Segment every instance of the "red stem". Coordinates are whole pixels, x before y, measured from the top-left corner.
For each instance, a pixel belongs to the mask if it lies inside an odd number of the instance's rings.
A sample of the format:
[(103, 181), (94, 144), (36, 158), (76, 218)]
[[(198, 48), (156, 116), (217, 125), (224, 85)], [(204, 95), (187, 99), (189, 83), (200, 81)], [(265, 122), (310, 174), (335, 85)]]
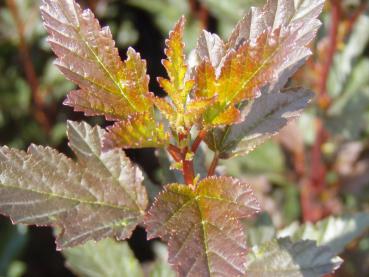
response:
[(192, 152), (196, 152), (199, 146), (205, 137), (207, 133), (206, 131), (202, 130), (201, 130), (195, 140), (191, 148)]
[(191, 159), (187, 159), (188, 147), (185, 147), (183, 150), (182, 156), (183, 172), (184, 179), (186, 184), (189, 185), (193, 185), (193, 183), (195, 176), (194, 172), (192, 156)]
[(21, 57), (21, 59), (27, 80), (31, 89), (32, 95), (33, 108), (34, 116), (36, 120), (43, 128), (47, 133), (50, 129), (51, 125), (48, 115), (44, 112), (44, 101), (39, 87), (39, 83), (33, 64), (31, 57), (28, 50), (27, 44), (25, 38), (25, 31), (23, 22), (19, 14), (16, 2), (13, 0), (7, 0), (6, 2), (9, 9), (16, 24), (18, 34), (19, 38), (19, 50)]
[(318, 93), (318, 100), (320, 105), (323, 109), (327, 109), (330, 104), (330, 98), (327, 92), (327, 82), (329, 75), (330, 70), (333, 63), (334, 56), (337, 49), (337, 45), (339, 25), (340, 20), (342, 12), (340, 0), (331, 0), (332, 9), (330, 33), (329, 36), (329, 47), (327, 55), (327, 60), (324, 64), (319, 84)]
[(170, 144), (167, 149), (169, 153), (173, 158), (176, 162), (178, 162), (182, 161), (182, 155), (181, 150), (177, 147), (171, 144)]
[(212, 176), (215, 175), (215, 171), (219, 161), (219, 157), (218, 153), (215, 152), (214, 155), (213, 159), (208, 171), (208, 176)]

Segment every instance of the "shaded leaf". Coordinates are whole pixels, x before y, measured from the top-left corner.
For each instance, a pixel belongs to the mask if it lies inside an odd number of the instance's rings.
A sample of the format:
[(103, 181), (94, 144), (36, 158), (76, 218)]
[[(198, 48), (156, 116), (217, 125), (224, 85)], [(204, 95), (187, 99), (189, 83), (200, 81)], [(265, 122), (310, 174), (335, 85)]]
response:
[(338, 269), (343, 261), (338, 257), (334, 257), (335, 255), (330, 251), (328, 247), (317, 247), (315, 242), (311, 241), (300, 241), (293, 243), (290, 239), (286, 238), (268, 242), (260, 246), (256, 246), (252, 248), (252, 252), (248, 256), (247, 267), (246, 272), (246, 276), (269, 277), (269, 276), (282, 277), (288, 276), (291, 277), (316, 277), (331, 273)]
[[(365, 49), (369, 41), (369, 34), (367, 31), (369, 27), (369, 16), (363, 13), (357, 20), (355, 26), (354, 26), (349, 38), (342, 51), (336, 54), (334, 58), (334, 62), (329, 73), (329, 76), (327, 84), (328, 88), (327, 90), (333, 98), (339, 97), (346, 89), (346, 85), (356, 63), (358, 59)], [(332, 107), (333, 110), (337, 108)]]
[(176, 184), (166, 186), (164, 192), (160, 193), (146, 217), (145, 222), (149, 238), (160, 237), (168, 241), (169, 249), (169, 263), (175, 267), (180, 276), (211, 276), (219, 274), (226, 276), (236, 276), (244, 273), (244, 265), (246, 257), (246, 242), (239, 218), (249, 218), (260, 210), (259, 205), (251, 190), (250, 186), (246, 184), (229, 177), (208, 177), (198, 183), (194, 190), (187, 186)]
[(118, 242), (109, 238), (96, 242), (89, 242), (83, 245), (63, 250), (63, 254), (66, 258), (66, 266), (75, 274), (82, 277), (130, 277), (132, 276), (143, 277), (144, 275), (139, 262), (135, 257), (127, 242)]
[(292, 240), (296, 241), (302, 239), (315, 240), (319, 246), (328, 246), (334, 255), (341, 253), (348, 244), (353, 240), (359, 237), (367, 230), (369, 230), (369, 213), (359, 213), (350, 216), (336, 217), (331, 216), (314, 224), (308, 223), (301, 225), (294, 223), (282, 230), (278, 234), (279, 237), (291, 237)]
[(122, 150), (116, 149), (105, 152), (101, 151), (101, 140), (106, 132), (98, 127), (91, 128), (87, 123), (68, 122), (68, 135), (71, 147), (78, 158), (78, 164), (64, 155), (48, 147), (31, 145), (27, 152), (5, 147), (0, 148), (0, 211), (11, 217), (14, 223), (18, 223), (56, 226), (60, 231), (57, 238), (58, 249), (73, 246), (89, 240), (99, 240), (106, 237), (115, 237), (119, 239), (128, 238), (135, 227), (141, 220), (147, 205), (146, 191), (142, 185), (142, 173), (137, 167), (133, 166)]
[(114, 125), (107, 128), (107, 133), (104, 138), (103, 144), (105, 149), (111, 149), (115, 147), (122, 148), (136, 148), (159, 147), (166, 146), (169, 142), (169, 134), (165, 130), (164, 126), (160, 123), (156, 123), (150, 114), (144, 113), (140, 113), (142, 114), (137, 114), (128, 119), (124, 121), (117, 121)]
[(311, 100), (314, 94), (308, 90), (299, 88), (301, 89), (292, 89), (282, 93), (264, 94), (253, 102), (243, 122), (223, 129), (216, 129), (207, 136), (206, 141), (209, 148), (220, 153), (221, 157), (226, 158), (236, 155), (246, 154), (255, 149), (255, 147), (264, 142), (272, 136), (277, 134), (279, 130), (291, 121), (300, 116), (303, 110)]
[(101, 28), (99, 23), (91, 11), (87, 9), (83, 11), (79, 5), (73, 0), (62, 0), (58, 1), (48, 0), (43, 0), (41, 8), (44, 25), (49, 33), (48, 42), (58, 58), (56, 64), (65, 76), (79, 86), (81, 90), (71, 93), (64, 103), (74, 107), (78, 111), (83, 111), (88, 115), (106, 115), (110, 117), (126, 117), (133, 113), (146, 111), (151, 107), (151, 103), (145, 96), (148, 91), (148, 77), (146, 73), (146, 64), (134, 50), (130, 48), (127, 53), (128, 59), (123, 63), (120, 58), (111, 33), (108, 27)]

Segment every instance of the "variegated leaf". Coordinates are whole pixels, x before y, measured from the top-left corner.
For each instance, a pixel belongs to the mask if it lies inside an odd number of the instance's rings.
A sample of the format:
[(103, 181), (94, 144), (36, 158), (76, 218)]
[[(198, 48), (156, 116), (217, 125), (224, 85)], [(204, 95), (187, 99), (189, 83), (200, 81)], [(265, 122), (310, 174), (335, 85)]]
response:
[(145, 222), (149, 238), (160, 237), (168, 241), (169, 249), (169, 263), (175, 267), (180, 276), (239, 276), (245, 272), (246, 252), (246, 241), (239, 218), (249, 218), (260, 210), (259, 205), (249, 185), (228, 177), (209, 177), (199, 182), (195, 189), (179, 184), (171, 184), (165, 187), (164, 192), (160, 193), (146, 217)]
[(130, 114), (147, 111), (153, 105), (146, 97), (148, 90), (148, 77), (146, 73), (146, 63), (131, 47), (127, 53), (127, 60), (123, 63), (120, 58), (111, 33), (108, 27), (101, 28), (99, 23), (91, 11), (87, 9), (83, 11), (79, 5), (73, 0), (42, 0), (41, 10), (44, 24), (49, 34), (48, 41), (54, 52), (58, 57), (56, 64), (65, 76), (79, 86), (80, 90), (69, 95), (64, 104), (72, 106), (78, 111), (82, 111), (89, 115), (105, 115), (109, 118), (125, 118)]
[(68, 134), (70, 145), (78, 159), (77, 163), (53, 149), (46, 147), (31, 145), (27, 152), (5, 147), (0, 148), (0, 212), (10, 216), (14, 223), (18, 223), (56, 226), (59, 231), (57, 239), (58, 248), (71, 247), (89, 240), (99, 240), (106, 237), (115, 237), (119, 239), (127, 239), (135, 227), (141, 220), (148, 202), (145, 189), (141, 184), (143, 179), (142, 174), (138, 167), (133, 166), (122, 150), (115, 149), (105, 152), (101, 151), (101, 140), (104, 135), (105, 131), (98, 127), (93, 128), (85, 123), (68, 122)]
[(281, 93), (264, 94), (253, 102), (243, 122), (238, 124), (226, 127), (222, 129), (215, 129), (207, 136), (206, 141), (209, 147), (214, 151), (218, 152), (222, 158), (227, 158), (231, 156), (246, 154), (255, 149), (255, 147), (264, 142), (272, 136), (277, 134), (280, 130), (290, 122), (300, 116), (303, 110), (310, 102), (314, 95), (313, 93), (305, 89), (291, 89), (285, 92)]
[[(217, 97), (217, 103), (207, 111), (205, 119), (207, 125), (215, 125), (214, 122), (219, 114), (245, 100), (250, 100), (260, 95), (261, 91), (275, 92), (283, 88), (287, 80), (302, 64), (311, 53), (308, 46), (316, 34), (321, 22), (317, 19), (323, 7), (324, 0), (303, 0), (299, 1), (289, 0), (279, 0), (275, 1), (269, 0), (263, 8), (253, 8), (238, 24), (226, 45), (226, 49), (218, 67), (213, 68), (213, 73), (208, 69), (209, 65), (200, 65), (197, 71), (197, 80), (206, 80), (197, 86), (196, 93), (200, 95), (205, 94)], [(209, 54), (197, 54), (204, 59), (202, 63), (214, 64)], [(208, 51), (204, 43), (198, 43), (197, 53), (202, 53)], [(219, 57), (212, 53), (213, 60), (219, 61)], [(204, 40), (204, 34), (200, 40)]]
[(141, 113), (135, 115), (129, 119), (122, 121), (116, 122), (114, 125), (107, 128), (107, 133), (105, 136), (103, 144), (105, 149), (110, 149), (115, 147), (124, 148), (145, 148), (152, 147), (152, 148), (165, 146), (165, 145), (169, 144), (169, 134), (165, 130), (164, 126), (160, 123), (156, 123), (154, 119), (150, 114), (146, 113)]

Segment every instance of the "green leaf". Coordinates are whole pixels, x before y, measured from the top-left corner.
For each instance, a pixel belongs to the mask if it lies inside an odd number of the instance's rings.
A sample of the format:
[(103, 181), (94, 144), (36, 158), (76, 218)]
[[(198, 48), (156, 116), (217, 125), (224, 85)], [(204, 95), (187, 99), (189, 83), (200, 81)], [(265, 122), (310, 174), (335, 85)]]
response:
[(0, 212), (10, 216), (15, 223), (57, 226), (60, 231), (57, 238), (57, 248), (62, 248), (74, 246), (89, 240), (99, 240), (106, 237), (115, 237), (119, 239), (128, 238), (135, 227), (142, 219), (147, 203), (146, 191), (142, 185), (142, 174), (138, 167), (133, 166), (122, 150), (116, 149), (104, 152), (101, 151), (101, 140), (106, 132), (98, 127), (91, 128), (87, 123), (68, 122), (68, 134), (70, 145), (78, 159), (77, 163), (57, 151), (47, 147), (31, 145), (27, 152), (9, 148), (5, 146), (0, 148)]
[(308, 223), (300, 226), (296, 223), (294, 223), (282, 230), (278, 234), (279, 237), (291, 237), (292, 240), (296, 241), (301, 239), (305, 240), (307, 239), (316, 241), (319, 246), (326, 246), (330, 248), (333, 254), (337, 255), (337, 254), (341, 253), (350, 242), (359, 237), (367, 230), (369, 230), (369, 213), (359, 213), (350, 216), (336, 217), (331, 216), (314, 224)]
[(255, 149), (255, 147), (263, 143), (268, 139), (279, 132), (289, 122), (300, 116), (303, 110), (310, 102), (314, 94), (308, 90), (299, 88), (301, 89), (292, 89), (282, 93), (278, 93), (264, 94), (252, 103), (242, 123), (226, 127), (222, 129), (216, 129), (207, 136), (206, 141), (210, 149), (219, 153), (221, 158), (228, 158), (233, 156), (246, 154)]
[(369, 41), (369, 34), (367, 31), (369, 27), (369, 16), (366, 14), (362, 14), (358, 19), (343, 50), (335, 55), (334, 60), (333, 66), (331, 68), (327, 84), (328, 88), (327, 90), (333, 98), (339, 97), (344, 91), (348, 80), (352, 74), (353, 68), (357, 62), (358, 58), (362, 55)]
[(155, 242), (153, 246), (154, 254), (155, 252), (156, 259), (153, 264), (150, 265), (149, 276), (152, 277), (175, 277), (176, 273), (174, 272), (170, 266), (167, 261), (168, 259), (168, 253), (167, 246), (161, 243), (157, 242)]
[(252, 248), (252, 252), (248, 256), (246, 274), (247, 277), (286, 277), (313, 277), (322, 276), (326, 274), (331, 273), (338, 269), (342, 262), (341, 258), (335, 256), (327, 247), (317, 247), (314, 241), (304, 241), (292, 242), (287, 238), (275, 240), (266, 243), (260, 246), (256, 246)]
[(240, 221), (241, 218), (249, 218), (260, 210), (259, 205), (249, 185), (228, 177), (208, 177), (197, 184), (195, 189), (179, 184), (171, 184), (166, 186), (164, 191), (160, 193), (145, 219), (145, 223), (149, 239), (160, 237), (167, 241), (169, 246), (169, 262), (176, 270), (180, 276), (211, 276), (218, 274), (226, 276), (236, 276), (244, 273), (244, 265), (246, 257), (246, 242)]
[(83, 245), (64, 250), (63, 254), (66, 258), (66, 266), (74, 273), (79, 276), (84, 277), (143, 277), (144, 275), (139, 262), (135, 257), (127, 242), (118, 242), (112, 239), (105, 239), (98, 242), (89, 242)]

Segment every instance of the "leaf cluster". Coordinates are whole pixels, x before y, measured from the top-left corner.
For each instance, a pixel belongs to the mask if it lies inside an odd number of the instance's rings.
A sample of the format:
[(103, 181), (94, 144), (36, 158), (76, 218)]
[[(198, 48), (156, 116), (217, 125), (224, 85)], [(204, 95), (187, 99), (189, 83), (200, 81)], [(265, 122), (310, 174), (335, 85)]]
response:
[[(318, 276), (335, 271), (341, 262), (336, 253), (311, 241), (286, 239), (271, 240), (264, 245), (256, 246), (250, 250), (247, 246), (247, 231), (243, 227), (243, 222), (261, 211), (260, 205), (254, 194), (252, 186), (241, 180), (225, 176), (216, 176), (217, 161), (249, 153), (299, 116), (312, 99), (313, 93), (303, 88), (285, 88), (289, 79), (311, 54), (309, 47), (320, 26), (319, 16), (323, 8), (324, 0), (268, 0), (264, 6), (251, 9), (238, 23), (227, 40), (206, 31), (201, 32), (190, 60), (186, 55), (184, 40), (185, 18), (181, 17), (172, 29), (166, 42), (164, 67), (168, 76), (156, 78), (167, 97), (159, 97), (149, 90), (149, 79), (146, 61), (132, 48), (128, 48), (125, 61), (121, 59), (109, 28), (101, 26), (91, 10), (83, 10), (75, 0), (43, 0), (41, 7), (42, 18), (48, 34), (48, 42), (57, 57), (55, 64), (67, 79), (79, 87), (69, 93), (64, 104), (88, 116), (104, 116), (110, 124), (105, 130), (97, 126), (69, 121), (67, 129), (69, 145), (78, 160), (73, 160), (51, 148), (33, 145), (26, 152), (6, 147), (0, 148), (0, 212), (10, 216), (14, 223), (19, 223), (54, 226), (57, 231), (57, 247), (66, 251), (67, 265), (79, 274), (87, 276), (102, 275), (115, 276), (121, 268), (120, 274), (142, 276), (143, 272), (126, 244), (119, 244), (111, 239), (123, 240), (128, 238), (139, 223), (144, 225), (150, 239), (159, 237), (168, 243), (168, 260), (179, 276), (262, 276), (271, 271), (278, 276), (289, 270), (296, 276)], [(122, 148), (162, 148), (172, 157), (172, 166), (183, 175), (184, 184), (175, 182), (165, 186), (150, 206), (141, 170), (129, 160)], [(214, 154), (207, 176), (203, 176), (196, 164), (203, 141)], [(171, 272), (160, 263), (151, 267), (150, 272)], [(90, 244), (74, 247), (89, 240), (102, 241), (95, 245)], [(127, 260), (115, 260), (119, 255), (127, 255)], [(105, 257), (104, 252), (112, 253), (112, 260)], [(80, 257), (82, 262), (76, 265), (72, 260)], [(93, 260), (98, 260), (105, 265), (100, 266)]]

